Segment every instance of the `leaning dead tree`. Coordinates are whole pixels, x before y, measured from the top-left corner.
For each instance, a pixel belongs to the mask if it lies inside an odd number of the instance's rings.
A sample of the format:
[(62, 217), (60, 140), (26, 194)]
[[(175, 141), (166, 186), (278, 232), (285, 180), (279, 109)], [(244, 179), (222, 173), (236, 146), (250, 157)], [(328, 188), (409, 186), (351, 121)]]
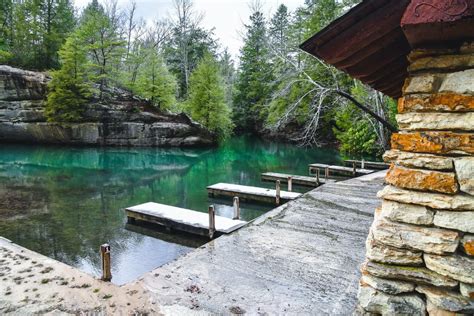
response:
[(322, 82), (315, 80), (305, 71), (303, 63), (296, 63), (290, 57), (281, 55), (277, 49), (271, 49), (274, 55), (285, 64), (290, 66), (287, 72), (284, 76), (289, 76), (294, 79), (285, 84), (283, 88), (278, 91), (273, 95), (273, 99), (282, 98), (288, 95), (295, 84), (306, 85), (310, 88), (301, 92), (299, 97), (293, 103), (289, 105), (284, 113), (278, 121), (268, 128), (272, 130), (279, 130), (293, 121), (297, 111), (304, 102), (309, 99), (308, 108), (309, 115), (301, 133), (293, 140), (303, 145), (309, 145), (318, 144), (318, 130), (320, 127), (320, 122), (324, 111), (341, 104), (345, 103), (354, 105), (365, 113), (377, 136), (379, 142), (382, 147), (386, 147), (389, 134), (397, 131), (397, 128), (388, 122), (383, 107), (383, 95), (369, 87), (369, 99), (364, 101), (370, 101), (372, 105), (367, 105), (362, 101), (357, 100), (353, 95), (343, 90), (339, 85), (337, 78), (338, 70), (331, 66), (327, 65), (313, 56), (310, 57), (317, 61), (325, 72), (332, 76), (329, 84), (323, 84)]

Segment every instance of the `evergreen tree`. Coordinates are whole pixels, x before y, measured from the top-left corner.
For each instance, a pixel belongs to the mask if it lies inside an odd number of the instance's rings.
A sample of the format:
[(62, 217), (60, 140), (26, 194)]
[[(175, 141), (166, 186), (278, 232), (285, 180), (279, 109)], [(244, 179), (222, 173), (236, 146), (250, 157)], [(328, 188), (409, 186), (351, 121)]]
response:
[(241, 54), (238, 78), (236, 84), (236, 91), (233, 104), (234, 114), (234, 120), (239, 130), (246, 132), (255, 132), (260, 130), (265, 116), (264, 108), (269, 99), (271, 92), (271, 84), (273, 80), (272, 68), (269, 61), (270, 57), (267, 42), (265, 20), (261, 11), (257, 10), (250, 16), (250, 25), (246, 25), (246, 36), (244, 40), (244, 45), (241, 50)]
[(86, 52), (83, 43), (78, 36), (74, 34), (68, 38), (59, 52), (61, 64), (61, 68), (51, 73), (52, 79), (48, 86), (48, 94), (45, 113), (47, 117), (48, 121), (65, 122), (79, 121), (84, 110), (84, 106), (92, 95), (92, 88), (87, 73), (88, 73)]
[(176, 93), (177, 85), (175, 77), (169, 72), (162, 58), (154, 48), (148, 48), (146, 51), (146, 58), (144, 59), (144, 63), (139, 72), (136, 83), (133, 90), (134, 92), (143, 97), (150, 99), (154, 105), (161, 109), (165, 109), (170, 110), (175, 108), (176, 104)]
[(81, 39), (85, 44), (91, 60), (91, 65), (94, 70), (94, 75), (93, 80), (99, 84), (99, 97), (102, 101), (104, 97), (104, 90), (108, 85), (108, 81), (114, 77), (115, 65), (119, 64), (121, 56), (125, 51), (125, 42), (120, 37), (117, 21), (108, 16), (103, 7), (95, 0), (93, 0), (85, 9), (81, 18), (81, 24), (79, 28), (79, 35)]
[(231, 119), (231, 110), (225, 102), (225, 90), (223, 80), (219, 74), (219, 66), (211, 54), (206, 54), (190, 77), (190, 87), (189, 98), (187, 102), (187, 109), (193, 119), (199, 122), (217, 135), (220, 140), (227, 138), (231, 134), (233, 126)]

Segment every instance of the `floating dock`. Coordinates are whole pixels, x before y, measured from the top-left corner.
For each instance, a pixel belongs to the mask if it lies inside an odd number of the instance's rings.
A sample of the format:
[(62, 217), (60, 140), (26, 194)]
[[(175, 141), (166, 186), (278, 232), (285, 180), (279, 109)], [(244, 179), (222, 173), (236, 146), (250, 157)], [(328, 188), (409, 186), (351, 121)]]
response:
[[(267, 203), (271, 204), (275, 204), (276, 198), (276, 189), (269, 189), (258, 187), (240, 185), (224, 183), (219, 183), (207, 187), (208, 192), (209, 196), (214, 197), (218, 196), (233, 197), (239, 197), (239, 199), (246, 201), (251, 201)], [(301, 196), (301, 193), (282, 191), (280, 191), (280, 202), (283, 203), (293, 200)]]
[[(209, 214), (195, 211), (152, 202), (146, 203), (131, 207), (125, 209), (127, 217), (133, 222), (133, 221), (137, 220), (160, 225), (173, 229), (199, 235), (205, 236), (209, 236)], [(230, 233), (238, 229), (247, 224), (247, 222), (239, 220), (235, 220), (220, 216), (215, 216), (215, 227), (217, 235)]]
[(381, 170), (389, 169), (390, 165), (390, 164), (383, 162), (364, 161), (362, 160), (345, 160), (344, 163), (347, 166), (354, 166), (354, 163), (357, 168), (367, 168)]
[(290, 176), (292, 180), (292, 184), (297, 185), (309, 187), (317, 187), (320, 185), (331, 182), (334, 182), (334, 180), (319, 179), (319, 180), (315, 177), (304, 176), (296, 175), (285, 174), (281, 173), (268, 172), (261, 174), (261, 180), (268, 182), (275, 182), (279, 179), (281, 183), (288, 183), (288, 179)]
[[(367, 175), (375, 172), (375, 170), (358, 168), (339, 166), (323, 164), (319, 163), (309, 164), (309, 174), (316, 174), (317, 170), (320, 172), (320, 177), (329, 177), (330, 175), (351, 176), (353, 177)], [(321, 174), (322, 170), (324, 174)]]

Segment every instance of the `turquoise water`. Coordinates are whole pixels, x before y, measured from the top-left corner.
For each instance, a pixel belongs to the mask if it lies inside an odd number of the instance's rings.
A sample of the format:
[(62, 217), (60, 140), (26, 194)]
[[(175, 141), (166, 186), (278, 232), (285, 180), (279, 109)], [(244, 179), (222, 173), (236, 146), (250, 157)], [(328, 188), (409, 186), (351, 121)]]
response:
[[(127, 225), (123, 208), (151, 201), (207, 212), (208, 204), (215, 204), (218, 215), (232, 217), (231, 200), (214, 200), (207, 197), (206, 186), (220, 182), (226, 182), (248, 185), (273, 186), (260, 181), (260, 172), (271, 171), (307, 175), (307, 164), (315, 162), (339, 163), (340, 159), (336, 151), (327, 149), (304, 149), (292, 145), (275, 143), (247, 138), (234, 138), (218, 148), (204, 149), (106, 148), (50, 147), (46, 146), (0, 145), (0, 235), (28, 248), (76, 267), (93, 275), (100, 275), (99, 245), (110, 242), (112, 253), (112, 271), (114, 283), (121, 284), (134, 280), (144, 273), (168, 262), (203, 244), (207, 241), (190, 235), (172, 234), (154, 229)], [(271, 206), (243, 204), (241, 214), (243, 219), (250, 220), (269, 210)]]

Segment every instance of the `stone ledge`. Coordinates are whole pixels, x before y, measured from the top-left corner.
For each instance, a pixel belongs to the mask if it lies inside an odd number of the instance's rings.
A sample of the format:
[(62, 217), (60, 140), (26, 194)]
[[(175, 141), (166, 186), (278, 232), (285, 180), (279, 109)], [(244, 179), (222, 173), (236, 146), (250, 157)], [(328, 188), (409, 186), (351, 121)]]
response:
[(447, 130), (474, 131), (474, 112), (458, 113), (439, 113), (427, 112), (425, 113), (412, 113), (398, 114), (396, 117), (400, 129), (412, 131), (441, 130), (439, 131)]
[(404, 85), (403, 90), (403, 94), (425, 93), (429, 93), (437, 91), (441, 85), (442, 81), (442, 75), (427, 74), (425, 75), (421, 75), (407, 78)]
[(393, 221), (397, 222), (401, 222), (410, 224), (421, 225), (429, 225), (433, 224), (434, 212), (430, 210), (426, 207), (412, 204), (399, 203), (394, 201), (384, 200), (382, 206), (382, 212), (383, 216)]
[(458, 230), (463, 232), (474, 233), (474, 212), (464, 212), (442, 211), (437, 211), (434, 217), (434, 225), (440, 227)]
[(415, 132), (413, 133), (396, 133), (392, 135), (392, 148), (404, 151), (421, 153), (444, 154), (451, 154), (470, 155), (474, 154), (474, 134), (466, 133), (442, 132)]
[(433, 57), (429, 57), (419, 58), (415, 60), (409, 65), (408, 69), (409, 73), (413, 73), (417, 72), (434, 70), (437, 71), (457, 71), (472, 68), (474, 67), (474, 56), (470, 54), (464, 55), (445, 55)]
[(389, 185), (384, 188), (383, 190), (378, 193), (378, 197), (389, 200), (403, 203), (421, 205), (437, 209), (467, 211), (474, 211), (474, 197), (470, 195), (464, 194), (449, 195), (436, 193), (420, 192), (397, 188)]
[(464, 235), (460, 242), (461, 246), (461, 250), (466, 254), (472, 256), (474, 256), (474, 235)]
[(470, 95), (463, 95), (452, 93), (435, 93), (437, 94), (410, 95), (403, 97), (398, 100), (398, 113), (402, 114), (410, 112), (432, 112), (436, 111), (457, 112), (465, 112), (474, 111), (474, 96)]
[(375, 241), (372, 235), (371, 231), (366, 242), (366, 256), (370, 261), (388, 264), (402, 265), (407, 266), (419, 266), (423, 265), (422, 252), (418, 251), (414, 251), (406, 249), (402, 249), (385, 245)]
[(402, 281), (390, 280), (376, 277), (369, 274), (366, 272), (362, 275), (361, 282), (366, 284), (377, 290), (381, 291), (385, 293), (395, 295), (397, 294), (413, 292), (415, 289), (415, 284), (410, 282)]
[(474, 284), (474, 259), (458, 255), (440, 256), (441, 255), (424, 254), (424, 260), (427, 268), (437, 273), (451, 278), (464, 283)]
[(474, 313), (474, 300), (470, 300), (456, 292), (443, 290), (438, 288), (426, 286), (417, 286), (416, 291), (423, 294), (427, 297), (428, 301), (441, 309), (453, 312), (470, 313)]
[(457, 177), (460, 186), (460, 190), (471, 195), (474, 195), (474, 157), (466, 157), (462, 158), (454, 159), (454, 164)]
[(392, 165), (385, 179), (387, 183), (391, 184), (395, 186), (407, 189), (413, 189), (417, 190), (451, 194), (457, 193), (459, 190), (455, 174), (453, 173), (415, 169), (410, 169), (403, 167)]
[(374, 313), (384, 315), (417, 315), (424, 316), (426, 307), (423, 300), (415, 294), (391, 295), (378, 291), (370, 286), (361, 282), (359, 286), (359, 290), (358, 294), (360, 307), (366, 312)]
[(391, 279), (406, 281), (424, 285), (430, 285), (451, 288), (458, 286), (459, 282), (449, 277), (444, 276), (423, 267), (409, 267), (376, 263), (369, 261), (362, 265), (362, 270), (367, 272), (377, 277)]
[(383, 155), (384, 161), (389, 162), (402, 166), (412, 168), (417, 168), (437, 170), (445, 171), (449, 171), (454, 169), (454, 163), (452, 158), (448, 157), (439, 156), (428, 154), (421, 154), (417, 153), (405, 152), (393, 149), (388, 151)]
[(463, 71), (451, 73), (446, 76), (439, 90), (441, 92), (452, 92), (462, 94), (467, 94), (474, 95), (474, 69), (469, 69)]
[(373, 234), (375, 240), (386, 245), (398, 248), (409, 248), (407, 249), (422, 251), (426, 253), (440, 254), (453, 253), (455, 252), (458, 246), (460, 238), (459, 233), (452, 231), (438, 228), (424, 227), (408, 224), (397, 223), (384, 219), (379, 219), (374, 223)]

